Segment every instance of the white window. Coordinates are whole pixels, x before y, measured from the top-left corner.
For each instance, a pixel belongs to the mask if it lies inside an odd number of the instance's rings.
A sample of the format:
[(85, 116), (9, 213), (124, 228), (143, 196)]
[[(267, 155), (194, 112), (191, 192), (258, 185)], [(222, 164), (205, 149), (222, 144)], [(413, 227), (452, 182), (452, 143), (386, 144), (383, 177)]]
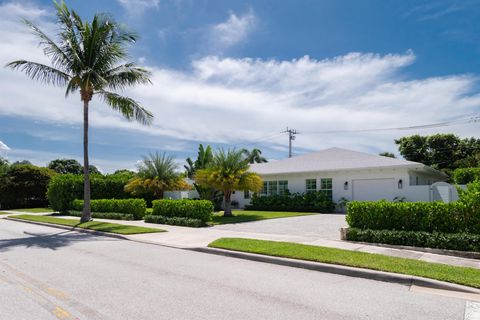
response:
[(288, 181), (286, 180), (280, 180), (282, 181), (278, 181), (278, 193), (279, 195), (283, 195), (287, 193), (288, 189)]
[(332, 200), (333, 193), (332, 192), (332, 178), (321, 178), (320, 181), (320, 191), (325, 194), (328, 198), (328, 199)]
[(278, 182), (276, 181), (268, 181), (268, 195), (276, 195), (278, 192)]
[(250, 191), (246, 190), (245, 192), (244, 190), (244, 199), (250, 199), (251, 198)]
[(316, 179), (306, 179), (306, 192), (316, 192), (317, 190), (317, 183)]

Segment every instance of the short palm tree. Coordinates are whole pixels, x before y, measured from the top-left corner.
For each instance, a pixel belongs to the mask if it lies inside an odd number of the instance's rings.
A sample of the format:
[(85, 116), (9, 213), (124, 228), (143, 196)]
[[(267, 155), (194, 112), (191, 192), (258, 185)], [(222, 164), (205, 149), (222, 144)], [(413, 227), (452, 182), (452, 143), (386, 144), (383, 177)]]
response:
[(242, 151), (246, 158), (246, 161), (251, 164), (258, 163), (265, 163), (269, 161), (264, 157), (262, 156), (262, 152), (261, 150), (257, 148), (254, 148), (250, 151), (246, 149), (242, 149)]
[(79, 91), (83, 106), (84, 131), (83, 129), (84, 159), (83, 169), (84, 177), (84, 206), (81, 222), (91, 220), (90, 203), (90, 186), (88, 146), (89, 104), (93, 97), (97, 96), (113, 109), (119, 112), (129, 120), (136, 120), (144, 124), (150, 124), (153, 118), (152, 114), (133, 99), (122, 96), (114, 92), (133, 85), (150, 83), (148, 71), (138, 67), (131, 63), (124, 63), (128, 56), (127, 44), (134, 43), (137, 36), (131, 32), (124, 30), (109, 16), (101, 14), (96, 14), (91, 22), (83, 21), (73, 10), (69, 10), (63, 1), (59, 3), (55, 2), (58, 30), (58, 35), (56, 39), (51, 38), (29, 21), (24, 21), (38, 39), (46, 56), (50, 58), (51, 65), (23, 60), (14, 61), (6, 65), (9, 68), (21, 70), (33, 79), (49, 84), (66, 88), (65, 96)]
[(155, 153), (143, 158), (142, 162), (138, 167), (138, 173), (136, 177), (129, 181), (129, 183), (125, 186), (125, 190), (135, 195), (143, 194), (147, 192), (153, 192), (156, 197), (163, 200), (164, 192), (168, 190), (188, 190), (192, 188), (184, 179), (183, 175), (178, 170), (178, 165), (172, 156), (167, 156), (164, 152), (163, 154)]
[(257, 174), (249, 171), (249, 165), (245, 160), (244, 154), (242, 150), (230, 150), (226, 151), (222, 149), (216, 153), (212, 162), (208, 167), (197, 171), (195, 175), (196, 182), (204, 186), (213, 188), (222, 191), (224, 195), (224, 216), (232, 216), (231, 197), (234, 190), (250, 191), (259, 192), (263, 186), (263, 181)]

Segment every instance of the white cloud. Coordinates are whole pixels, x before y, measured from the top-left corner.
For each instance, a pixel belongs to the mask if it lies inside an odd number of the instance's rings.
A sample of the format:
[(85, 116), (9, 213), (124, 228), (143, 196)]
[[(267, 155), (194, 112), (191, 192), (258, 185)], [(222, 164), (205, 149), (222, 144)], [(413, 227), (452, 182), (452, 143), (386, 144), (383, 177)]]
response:
[(224, 22), (211, 26), (209, 36), (211, 44), (218, 50), (224, 50), (245, 41), (256, 25), (257, 19), (253, 11), (249, 10), (246, 14), (239, 16), (232, 12), (229, 15), (228, 19)]
[(1, 141), (0, 142), (0, 150), (7, 151), (11, 150), (10, 149), (6, 144)]
[[(295, 142), (295, 146), (308, 149), (319, 149), (334, 146), (365, 150), (394, 151), (393, 139), (415, 132), (387, 132), (321, 135), (307, 133), (316, 131), (395, 127), (439, 122), (480, 111), (480, 95), (472, 90), (478, 86), (477, 77), (470, 75), (455, 75), (414, 79), (407, 77), (402, 70), (415, 62), (414, 53), (410, 52), (387, 55), (352, 53), (330, 59), (318, 60), (306, 56), (290, 61), (224, 58), (209, 56), (192, 61), (192, 71), (181, 71), (151, 66), (153, 85), (133, 88), (127, 94), (139, 100), (156, 115), (151, 128), (128, 122), (97, 100), (92, 103), (91, 122), (92, 127), (129, 131), (133, 135), (149, 137), (169, 137), (171, 146), (182, 146), (182, 141), (186, 140), (227, 144), (238, 147), (257, 142), (260, 137), (270, 136), (288, 126), (302, 131)], [(56, 123), (77, 125), (82, 123), (82, 107), (77, 95), (65, 100), (62, 89), (50, 87), (32, 81), (22, 74), (2, 68), (0, 72), (0, 115), (9, 115)], [(6, 17), (0, 23), (0, 38), (1, 44), (10, 50), (0, 50), (0, 65), (17, 58), (43, 59), (42, 53), (30, 36), (12, 25), (18, 18), (6, 14), (0, 6), (0, 17)], [(480, 135), (478, 124), (419, 132), (453, 131), (463, 135)], [(287, 142), (286, 137), (277, 136), (259, 143), (259, 147), (280, 150)]]
[(117, 0), (119, 4), (123, 7), (127, 14), (135, 16), (144, 13), (146, 10), (154, 8), (158, 8), (159, 4), (159, 0)]

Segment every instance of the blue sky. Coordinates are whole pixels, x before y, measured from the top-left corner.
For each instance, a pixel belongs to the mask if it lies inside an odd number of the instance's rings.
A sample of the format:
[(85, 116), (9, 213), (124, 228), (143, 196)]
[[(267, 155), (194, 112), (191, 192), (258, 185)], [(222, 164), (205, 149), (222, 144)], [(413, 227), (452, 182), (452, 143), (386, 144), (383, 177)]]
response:
[[(479, 80), (480, 68), (480, 3), (476, 1), (411, 1), (365, 0), (297, 1), (115, 0), (71, 0), (66, 3), (88, 19), (96, 12), (107, 12), (139, 33), (142, 39), (131, 49), (132, 60), (151, 69), (153, 85), (129, 90), (124, 93), (137, 99), (154, 112), (156, 119), (150, 128), (127, 122), (96, 100), (92, 106), (91, 161), (106, 173), (121, 168), (133, 168), (142, 155), (152, 151), (163, 151), (173, 154), (180, 163), (188, 156), (195, 156), (198, 143), (227, 147), (260, 147), (270, 160), (286, 157), (287, 137), (279, 132), (288, 125), (302, 131), (294, 144), (296, 154), (335, 146), (370, 152), (397, 151), (392, 139), (415, 133), (453, 132), (463, 136), (479, 136), (479, 122), (434, 129), (357, 133), (347, 132), (353, 130), (420, 125), (467, 117), (480, 112)], [(65, 100), (61, 89), (36, 84), (21, 74), (2, 69), (0, 75), (0, 140), (11, 148), (5, 154), (11, 160), (28, 159), (40, 166), (58, 157), (81, 158), (81, 104), (77, 96)], [(19, 22), (21, 16), (30, 19), (54, 35), (54, 22), (51, 1), (0, 1), (0, 65), (20, 57), (44, 62), (41, 51)], [(332, 134), (313, 134), (319, 131), (348, 131)]]

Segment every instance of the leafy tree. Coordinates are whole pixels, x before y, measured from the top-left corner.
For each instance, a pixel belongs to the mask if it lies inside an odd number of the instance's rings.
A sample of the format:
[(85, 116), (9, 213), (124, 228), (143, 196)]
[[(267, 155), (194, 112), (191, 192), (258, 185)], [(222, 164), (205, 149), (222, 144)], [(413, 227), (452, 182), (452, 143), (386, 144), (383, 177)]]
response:
[(461, 139), (457, 136), (453, 134), (434, 134), (436, 135), (426, 136), (415, 135), (407, 137), (403, 137), (394, 141), (399, 147), (399, 151), (405, 159), (412, 161), (420, 162), (448, 173), (455, 169), (466, 165), (477, 164), (476, 156), (480, 151), (480, 139), (471, 138), (469, 139)]
[(157, 198), (162, 199), (165, 191), (178, 190), (187, 190), (191, 188), (184, 180), (183, 175), (177, 171), (178, 167), (172, 156), (167, 156), (164, 152), (163, 154), (155, 153), (143, 158), (142, 162), (138, 167), (138, 173), (136, 177), (129, 181), (129, 183), (125, 186), (125, 190), (135, 195), (142, 194), (148, 192), (153, 192)]
[(390, 152), (382, 152), (378, 154), (381, 156), (393, 158), (396, 158), (395, 154), (394, 154)]
[(39, 40), (39, 44), (43, 47), (44, 53), (51, 61), (51, 65), (23, 60), (19, 60), (8, 63), (7, 67), (23, 71), (34, 80), (66, 88), (65, 96), (79, 91), (83, 107), (84, 131), (83, 139), (84, 149), (84, 207), (81, 222), (91, 220), (90, 197), (90, 184), (88, 146), (89, 104), (93, 97), (97, 96), (113, 109), (119, 112), (129, 120), (136, 120), (144, 124), (150, 124), (153, 118), (152, 114), (133, 99), (119, 95), (115, 91), (124, 89), (133, 85), (150, 83), (148, 71), (132, 64), (123, 62), (128, 58), (127, 45), (135, 42), (137, 38), (135, 34), (126, 30), (116, 23), (112, 17), (104, 14), (95, 14), (91, 22), (82, 20), (76, 12), (67, 8), (66, 4), (62, 2), (55, 2), (58, 29), (56, 38), (51, 38), (31, 22), (25, 19), (25, 23)]
[(258, 163), (265, 163), (269, 161), (264, 157), (262, 156), (262, 152), (261, 150), (257, 148), (253, 148), (251, 151), (244, 149), (241, 150), (245, 156), (246, 157), (246, 161), (251, 164)]
[(14, 162), (13, 161), (12, 166), (17, 165), (32, 165), (32, 163), (30, 161), (26, 160), (19, 160)]
[(125, 169), (119, 169), (121, 170), (117, 170), (113, 173), (116, 175), (123, 174), (133, 175), (131, 176), (135, 175), (135, 172), (131, 170)]
[(83, 172), (83, 168), (82, 166), (77, 160), (73, 159), (55, 159), (57, 160), (53, 160), (48, 164), (48, 168), (49, 168), (60, 174), (82, 174)]
[(5, 158), (0, 157), (0, 177), (4, 175), (7, 171), (9, 167), (9, 163), (8, 160), (4, 159)]
[(210, 187), (222, 191), (224, 195), (224, 216), (232, 216), (231, 197), (233, 191), (238, 190), (259, 192), (263, 186), (262, 179), (255, 173), (248, 171), (249, 165), (245, 159), (243, 151), (234, 149), (226, 151), (222, 149), (216, 153), (212, 162), (207, 168), (198, 170), (195, 175), (196, 182), (203, 186)]
[(1, 177), (0, 186), (0, 204), (2, 208), (21, 208), (37, 206), (46, 206), (48, 203), (46, 196), (47, 186), (50, 180), (55, 174), (53, 170), (28, 164), (17, 164), (9, 167), (5, 175)]
[(101, 174), (99, 175), (103, 174), (98, 170), (98, 168), (93, 165), (89, 165), (89, 174), (98, 174), (96, 175)]

